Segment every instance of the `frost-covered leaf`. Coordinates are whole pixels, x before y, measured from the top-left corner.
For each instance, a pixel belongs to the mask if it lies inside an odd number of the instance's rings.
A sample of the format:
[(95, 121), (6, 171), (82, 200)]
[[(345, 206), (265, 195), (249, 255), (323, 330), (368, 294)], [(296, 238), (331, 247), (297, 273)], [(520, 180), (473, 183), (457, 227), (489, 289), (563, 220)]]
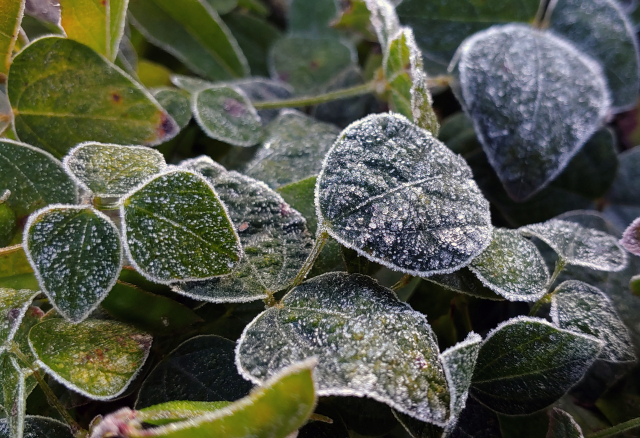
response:
[(212, 87), (196, 92), (191, 99), (192, 109), (195, 119), (203, 130), (210, 137), (237, 146), (251, 146), (257, 144), (262, 139), (262, 128), (259, 115), (244, 92), (237, 88), (222, 85)]
[(115, 321), (87, 320), (75, 325), (58, 318), (52, 318), (34, 326), (29, 333), (29, 344), (32, 351), (37, 358), (37, 364), (59, 382), (87, 397), (97, 400), (108, 400), (121, 394), (135, 377), (147, 358), (152, 342), (151, 336), (132, 327)]
[(107, 143), (157, 145), (175, 136), (179, 129), (175, 122), (149, 93), (122, 71), (86, 46), (70, 39), (55, 37), (44, 37), (33, 42), (16, 56), (11, 67), (8, 94), (14, 109), (16, 135), (23, 141), (44, 149), (59, 158), (63, 157), (72, 147), (84, 141)]
[(135, 405), (136, 409), (140, 409), (163, 403), (178, 400), (200, 401), (205, 402), (228, 401), (235, 401), (247, 395), (252, 388), (252, 384), (239, 375), (234, 362), (234, 355), (235, 343), (219, 336), (197, 336), (183, 343), (173, 351), (153, 369), (142, 385)]
[(502, 296), (498, 295), (479, 280), (477, 275), (472, 272), (469, 268), (463, 268), (449, 274), (437, 274), (425, 278), (425, 280), (436, 284), (446, 289), (454, 292), (461, 293), (479, 298), (500, 301), (505, 299)]
[(640, 63), (638, 57), (638, 45), (636, 41), (636, 32), (628, 18), (616, 0), (560, 0), (554, 3), (550, 18), (550, 29), (574, 43), (577, 47), (600, 63), (606, 76), (611, 94), (613, 106), (619, 111), (632, 108), (636, 103), (640, 86)]
[(42, 290), (58, 312), (68, 320), (76, 323), (86, 318), (106, 296), (116, 282), (122, 264), (123, 252), (118, 230), (113, 222), (104, 214), (88, 206), (52, 205), (33, 214), (25, 226), (24, 242), (25, 250)]
[(485, 251), (472, 261), (469, 268), (482, 282), (486, 286), (500, 295), (511, 301), (536, 301), (546, 293), (546, 287), (549, 280), (549, 274), (545, 261), (536, 246), (528, 240), (523, 238), (518, 231), (499, 228), (494, 228), (492, 241)]
[(490, 332), (482, 343), (473, 377), (470, 394), (482, 403), (497, 412), (509, 415), (522, 415), (532, 413), (546, 407), (554, 402), (579, 381), (597, 357), (602, 347), (602, 343), (593, 337), (556, 328), (545, 320), (535, 318), (519, 317), (504, 322)]
[(181, 90), (177, 90), (173, 88), (163, 87), (152, 90), (153, 96), (177, 123), (180, 129), (186, 127), (191, 119), (192, 113), (188, 94)]
[(241, 302), (261, 299), (288, 286), (293, 280), (309, 255), (314, 242), (305, 225), (305, 221), (301, 214), (294, 210), (276, 193), (260, 182), (235, 172), (228, 172), (206, 156), (183, 162), (182, 167), (202, 173), (214, 187), (220, 198), (225, 203), (230, 218), (234, 225), (245, 254), (237, 267), (230, 275), (222, 278), (196, 282), (179, 283), (174, 286), (174, 291), (197, 299), (215, 302)]
[(598, 230), (584, 227), (576, 223), (558, 219), (552, 219), (547, 222), (520, 227), (519, 232), (526, 236), (539, 238), (553, 249), (567, 264), (586, 267), (597, 270), (617, 272), (623, 270), (627, 265), (627, 255), (614, 236)]
[(640, 256), (640, 216), (626, 229), (620, 242), (621, 245), (629, 252), (637, 256)]
[(550, 315), (554, 323), (560, 328), (590, 335), (602, 341), (604, 346), (600, 354), (599, 358), (609, 361), (618, 362), (624, 362), (635, 361), (636, 357), (628, 330), (619, 317), (612, 303), (606, 295), (597, 288), (580, 281), (564, 281), (557, 287), (552, 298)]
[(158, 426), (170, 423), (186, 420), (213, 412), (228, 406), (232, 402), (224, 401), (211, 402), (177, 401), (171, 401), (139, 410), (145, 423)]
[(67, 37), (84, 44), (101, 54), (111, 61), (115, 61), (118, 52), (120, 41), (124, 34), (124, 31), (128, 0), (59, 0), (61, 15), (61, 25)]
[(581, 428), (571, 416), (566, 412), (558, 408), (554, 408), (548, 411), (549, 421), (549, 428), (546, 437), (549, 438), (583, 438), (583, 434)]
[(509, 195), (517, 201), (526, 200), (547, 186), (563, 169), (584, 144), (602, 125), (610, 111), (610, 100), (606, 82), (599, 65), (565, 41), (551, 34), (522, 25), (509, 25), (492, 28), (471, 37), (461, 46), (459, 69), (464, 102), (488, 158)]
[(248, 64), (234, 37), (213, 8), (203, 0), (182, 0), (178, 2), (171, 0), (130, 0), (129, 13), (132, 22), (149, 41), (176, 57), (196, 73), (213, 80), (223, 80), (246, 76), (249, 72)]
[(256, 383), (260, 383), (291, 363), (313, 356), (318, 357), (319, 362), (314, 375), (319, 396), (338, 395), (365, 396), (387, 404), (399, 411), (421, 420), (443, 425), (449, 418), (450, 398), (444, 371), (438, 359), (439, 352), (434, 335), (424, 316), (398, 300), (393, 292), (379, 285), (374, 279), (361, 275), (335, 272), (316, 277), (295, 288), (282, 299), (280, 306), (270, 308), (255, 319), (246, 327), (237, 347), (237, 362), (242, 375)]
[(142, 182), (165, 169), (166, 165), (163, 155), (156, 151), (147, 147), (139, 146), (123, 146), (89, 142), (83, 143), (72, 149), (62, 162), (68, 174), (72, 176), (80, 187), (91, 192), (100, 197), (117, 197), (125, 194)]
[(640, 190), (637, 189), (640, 185), (640, 145), (624, 152), (619, 155), (620, 164), (617, 176), (609, 192), (606, 197), (607, 204), (604, 211), (605, 216), (615, 224), (619, 229), (625, 229), (635, 218), (640, 217)]
[[(74, 436), (67, 425), (57, 420), (51, 418), (36, 416), (26, 416), (24, 426), (23, 438), (73, 438)], [(0, 438), (16, 438), (11, 432), (6, 419), (0, 419)]]
[(400, 25), (398, 17), (391, 2), (387, 0), (365, 0), (367, 8), (370, 12), (370, 20), (376, 34), (378, 41), (385, 52), (387, 50), (391, 39), (397, 34), (400, 28)]
[(24, 12), (24, 0), (2, 0), (0, 3), (0, 10), (2, 10), (2, 17), (0, 21), (0, 78), (4, 82), (12, 61), (14, 47), (19, 34), (20, 26)]
[(28, 289), (16, 290), (2, 287), (0, 290), (0, 354), (6, 350), (8, 343), (12, 341), (17, 332), (23, 318), (33, 299), (38, 293)]
[(313, 38), (325, 38), (338, 37), (337, 32), (329, 27), (329, 23), (338, 15), (338, 6), (336, 0), (316, 0), (312, 1), (304, 0), (291, 0), (289, 4), (288, 19), (288, 30), (290, 34), (303, 36), (307, 36)]
[(462, 158), (453, 154), (429, 133), (415, 126), (402, 116), (390, 114), (371, 115), (349, 126), (340, 136), (326, 157), (316, 188), (316, 202), (319, 218), (331, 235), (343, 245), (355, 249), (363, 256), (396, 270), (420, 276), (452, 272), (466, 265), (489, 245), (491, 237), (489, 206), (473, 180), (471, 171)]
[(41, 150), (25, 144), (2, 138), (0, 142), (0, 189), (12, 192), (7, 202), (18, 218), (23, 218), (32, 212), (49, 204), (58, 203), (76, 203), (78, 198), (77, 188), (69, 176), (65, 173), (61, 163), (48, 153)]
[(263, 181), (273, 189), (317, 175), (322, 167), (322, 161), (340, 132), (335, 126), (320, 122), (297, 111), (291, 110), (285, 110), (273, 121), (266, 128), (265, 137), (260, 148), (256, 153), (252, 161), (247, 164), (243, 171), (248, 176)]
[(153, 179), (138, 187), (124, 198), (120, 209), (126, 252), (137, 271), (154, 282), (167, 283), (178, 281), (205, 279), (230, 273), (237, 264), (242, 252), (238, 238), (225, 209), (212, 186), (201, 176), (182, 170), (172, 170)]

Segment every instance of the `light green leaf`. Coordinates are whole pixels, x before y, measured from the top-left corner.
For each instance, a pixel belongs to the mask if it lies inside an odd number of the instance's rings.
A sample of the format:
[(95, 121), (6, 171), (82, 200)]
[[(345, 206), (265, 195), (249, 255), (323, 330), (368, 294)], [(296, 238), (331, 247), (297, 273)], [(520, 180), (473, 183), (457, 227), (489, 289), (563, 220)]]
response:
[(260, 118), (247, 96), (240, 89), (222, 85), (212, 87), (196, 92), (191, 99), (191, 106), (195, 119), (203, 130), (210, 137), (237, 146), (253, 146), (262, 139), (262, 130)]
[(108, 400), (122, 394), (141, 368), (148, 356), (152, 341), (151, 336), (127, 325), (113, 321), (87, 320), (79, 324), (72, 324), (60, 318), (46, 320), (32, 328), (29, 335), (29, 344), (33, 354), (38, 358), (37, 364), (59, 382), (87, 397), (97, 400)]
[(3, 82), (9, 70), (12, 60), (14, 47), (17, 40), (24, 11), (25, 4), (24, 0), (2, 0), (0, 3), (0, 10), (2, 10), (2, 14), (0, 18), (0, 80)]
[(470, 394), (488, 407), (499, 413), (510, 415), (524, 415), (543, 409), (557, 400), (582, 378), (584, 374), (595, 360), (602, 348), (602, 342), (593, 337), (556, 328), (546, 321), (539, 318), (517, 317), (503, 323), (489, 333), (482, 344), (474, 373)]
[(291, 0), (289, 4), (288, 17), (288, 30), (291, 35), (302, 36), (306, 36), (312, 38), (336, 38), (340, 36), (336, 31), (329, 27), (329, 23), (338, 15), (338, 6), (335, 0), (316, 0), (312, 1), (304, 0)]
[(491, 236), (489, 205), (472, 179), (471, 171), (462, 158), (455, 155), (428, 132), (415, 126), (402, 116), (391, 114), (381, 114), (369, 116), (349, 126), (342, 133), (326, 157), (316, 188), (316, 203), (319, 219), (330, 235), (343, 245), (356, 250), (361, 255), (392, 269), (419, 276), (453, 272), (467, 265), (489, 245)]
[(24, 241), (25, 251), (43, 292), (45, 293), (56, 310), (69, 321), (76, 323), (85, 319), (99, 304), (106, 296), (116, 282), (122, 264), (123, 252), (118, 229), (106, 215), (88, 206), (52, 205), (31, 215), (25, 227)]
[(640, 216), (626, 229), (619, 243), (630, 253), (640, 257)]
[(558, 0), (552, 7), (550, 18), (550, 29), (574, 43), (578, 48), (601, 64), (607, 79), (612, 98), (612, 104), (616, 111), (623, 111), (634, 107), (638, 98), (638, 91), (640, 87), (640, 62), (638, 56), (638, 45), (636, 39), (636, 31), (620, 5), (614, 0)]
[(528, 240), (523, 238), (519, 232), (515, 230), (497, 228), (493, 229), (493, 240), (487, 249), (472, 261), (469, 268), (482, 282), (486, 286), (498, 294), (511, 301), (538, 301), (546, 292), (546, 288), (549, 281), (549, 273), (545, 261), (536, 246)]
[(124, 31), (128, 0), (60, 0), (61, 20), (61, 25), (68, 38), (84, 44), (101, 54), (111, 61), (115, 61)]
[(173, 170), (156, 177), (140, 186), (124, 198), (120, 209), (126, 252), (136, 270), (152, 281), (160, 283), (205, 279), (230, 273), (237, 265), (242, 253), (239, 240), (225, 209), (213, 188), (203, 177), (183, 170)]
[(583, 438), (583, 434), (580, 427), (573, 418), (573, 417), (566, 412), (558, 408), (554, 408), (548, 411), (549, 421), (549, 428), (546, 437), (549, 438)]
[(0, 249), (0, 288), (6, 288), (19, 290), (22, 289), (28, 289), (34, 291), (40, 291), (40, 287), (32, 269), (22, 245), (16, 245)]
[(0, 290), (0, 354), (6, 350), (8, 345), (13, 339), (33, 299), (38, 293), (28, 289), (16, 290), (2, 287)]
[(610, 112), (610, 98), (605, 78), (599, 65), (563, 39), (523, 25), (506, 25), (492, 28), (471, 37), (461, 46), (459, 67), (461, 88), (466, 109), (474, 123), (475, 130), (491, 164), (509, 195), (516, 201), (524, 201), (540, 191), (559, 175), (571, 159), (604, 123)]
[[(24, 428), (24, 438), (40, 438), (44, 437), (49, 438), (73, 438), (73, 434), (67, 425), (57, 420), (50, 418), (35, 416), (26, 416)], [(0, 438), (16, 438), (11, 433), (6, 419), (0, 419)]]
[(637, 188), (640, 183), (640, 146), (637, 146), (624, 152), (619, 155), (620, 164), (616, 178), (609, 192), (606, 197), (607, 204), (604, 211), (605, 216), (615, 224), (619, 229), (625, 229), (635, 218), (640, 217), (640, 192)]
[(137, 146), (124, 146), (87, 142), (78, 145), (70, 151), (63, 161), (64, 168), (68, 174), (72, 176), (80, 187), (100, 197), (121, 197), (142, 182), (163, 171), (167, 167), (164, 158), (159, 152), (147, 147)]
[(256, 383), (260, 383), (291, 363), (314, 356), (320, 360), (314, 374), (319, 397), (332, 395), (368, 397), (388, 405), (401, 412), (423, 421), (444, 425), (450, 417), (450, 396), (444, 371), (438, 359), (439, 353), (435, 337), (424, 316), (398, 300), (392, 291), (381, 286), (375, 280), (362, 275), (333, 272), (316, 277), (295, 288), (284, 297), (279, 306), (269, 308), (250, 323), (245, 329), (237, 347), (237, 362), (242, 375)]
[(192, 117), (189, 95), (182, 90), (178, 90), (166, 87), (162, 87), (152, 90), (154, 97), (176, 122), (181, 130), (182, 129), (187, 126)]
[(230, 219), (234, 224), (244, 251), (244, 256), (232, 274), (222, 278), (199, 282), (178, 283), (173, 287), (174, 291), (197, 299), (215, 302), (245, 302), (263, 298), (288, 286), (296, 276), (307, 258), (313, 245), (313, 241), (306, 228), (305, 221), (301, 214), (294, 210), (276, 193), (260, 182), (235, 172), (229, 172), (207, 157), (202, 157), (181, 163), (183, 167), (203, 174), (213, 186), (227, 207)]
[(600, 290), (583, 282), (574, 280), (564, 282), (557, 287), (552, 298), (550, 315), (554, 323), (560, 328), (590, 335), (602, 341), (604, 346), (599, 357), (604, 360), (616, 362), (634, 362), (636, 358), (628, 329), (620, 319), (610, 299)]
[(182, 0), (178, 2), (171, 0), (131, 0), (129, 6), (131, 21), (149, 41), (170, 53), (196, 73), (213, 80), (223, 80), (246, 76), (249, 72), (248, 64), (234, 37), (213, 8), (203, 0)]
[(27, 216), (34, 211), (49, 204), (58, 203), (76, 203), (78, 197), (77, 188), (71, 179), (65, 172), (61, 163), (50, 154), (40, 149), (21, 143), (3, 138), (0, 142), (0, 188), (9, 190), (11, 194), (7, 202), (19, 219)]
[(627, 255), (614, 236), (598, 230), (584, 227), (576, 223), (558, 219), (552, 219), (547, 222), (520, 227), (519, 232), (526, 236), (539, 238), (553, 249), (567, 264), (586, 267), (597, 270), (617, 272), (625, 269), (627, 265)]
[(179, 130), (175, 122), (149, 93), (122, 71), (86, 46), (72, 40), (58, 37), (44, 37), (33, 42), (16, 56), (12, 65), (8, 85), (8, 95), (14, 109), (16, 133), (21, 140), (43, 149), (60, 158), (79, 142), (90, 141), (107, 143), (157, 145), (175, 136)]
[(265, 137), (260, 148), (256, 153), (252, 161), (247, 164), (243, 171), (247, 175), (262, 181), (274, 189), (317, 175), (322, 167), (322, 161), (338, 136), (339, 131), (335, 126), (320, 122), (297, 111), (291, 110), (283, 110), (279, 116), (266, 127)]
[(233, 402), (226, 401), (204, 402), (194, 401), (172, 401), (156, 405), (140, 410), (145, 423), (158, 426), (170, 423), (186, 420), (208, 414), (228, 406)]

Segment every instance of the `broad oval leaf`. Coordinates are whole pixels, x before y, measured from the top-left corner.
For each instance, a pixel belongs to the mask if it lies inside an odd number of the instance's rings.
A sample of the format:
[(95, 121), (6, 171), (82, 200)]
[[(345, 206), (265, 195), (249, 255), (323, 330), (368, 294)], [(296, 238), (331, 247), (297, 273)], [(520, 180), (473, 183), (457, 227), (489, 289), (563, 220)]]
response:
[[(23, 438), (73, 438), (74, 436), (67, 425), (55, 419), (51, 418), (36, 416), (26, 416), (24, 426)], [(0, 419), (0, 438), (15, 438), (15, 436), (11, 433), (6, 419)]]
[(415, 126), (402, 116), (392, 114), (370, 115), (347, 127), (327, 155), (316, 186), (316, 202), (319, 220), (331, 235), (343, 245), (354, 249), (363, 256), (396, 270), (420, 276), (454, 272), (468, 264), (490, 244), (492, 230), (488, 203), (481, 194), (472, 177), (471, 171), (462, 158), (455, 155), (429, 133)]
[(12, 341), (32, 301), (39, 292), (26, 289), (20, 290), (16, 290), (2, 287), (0, 290), (0, 354), (7, 349), (7, 344)]
[(594, 337), (557, 328), (546, 321), (539, 318), (517, 317), (503, 323), (489, 333), (482, 344), (474, 373), (470, 394), (492, 410), (508, 415), (524, 415), (543, 409), (557, 400), (574, 385), (578, 382), (597, 357), (602, 348), (602, 343)]
[(0, 3), (0, 10), (2, 10), (2, 19), (0, 22), (0, 81), (4, 82), (12, 61), (14, 47), (20, 31), (20, 26), (24, 12), (24, 0), (2, 0)]
[(571, 280), (564, 282), (557, 287), (553, 294), (550, 315), (554, 323), (560, 328), (590, 335), (602, 341), (604, 345), (599, 358), (609, 361), (618, 362), (632, 362), (636, 360), (633, 346), (628, 329), (620, 319), (610, 299), (601, 291), (597, 288), (580, 281)]
[(630, 253), (640, 257), (640, 216), (626, 229), (619, 243)]
[(553, 408), (547, 412), (549, 419), (549, 426), (547, 434), (547, 438), (583, 438), (584, 436), (580, 427), (573, 418), (573, 417), (566, 412), (558, 408)]
[(10, 190), (11, 194), (7, 202), (18, 218), (23, 218), (38, 209), (50, 204), (61, 203), (72, 204), (77, 202), (78, 194), (75, 184), (65, 172), (61, 163), (49, 153), (34, 147), (7, 139), (1, 139), (0, 144), (0, 187)]
[(147, 147), (139, 146), (125, 146), (89, 142), (80, 144), (71, 150), (62, 162), (68, 174), (72, 176), (78, 185), (100, 197), (118, 197), (125, 194), (142, 182), (163, 171), (167, 167), (163, 155), (156, 151)]
[(136, 188), (123, 199), (120, 209), (126, 252), (136, 270), (150, 280), (159, 283), (205, 279), (230, 273), (237, 264), (242, 253), (239, 240), (224, 206), (211, 185), (202, 177), (194, 173), (181, 170), (173, 170), (160, 175)]
[(559, 219), (552, 219), (544, 223), (528, 225), (519, 229), (523, 235), (538, 238), (551, 247), (567, 264), (586, 267), (597, 270), (617, 272), (625, 269), (627, 265), (627, 254), (617, 241), (615, 237), (602, 231), (585, 227), (577, 223)]
[(196, 92), (191, 99), (192, 109), (195, 119), (203, 130), (210, 137), (237, 146), (251, 146), (257, 144), (262, 139), (262, 127), (259, 116), (247, 96), (238, 88), (221, 85), (212, 87)]
[(614, 0), (559, 0), (553, 5), (550, 14), (550, 29), (569, 40), (585, 53), (592, 57), (602, 65), (611, 93), (612, 103), (617, 111), (629, 109), (635, 106), (640, 88), (640, 62), (638, 56), (639, 49), (636, 39), (636, 32), (620, 5)]
[(154, 97), (176, 122), (181, 130), (186, 127), (191, 119), (192, 115), (189, 95), (185, 91), (167, 87), (153, 89), (152, 92)]
[(245, 329), (237, 347), (236, 360), (241, 374), (255, 383), (260, 383), (291, 363), (313, 356), (318, 357), (319, 362), (314, 374), (318, 395), (365, 396), (389, 405), (395, 409), (420, 420), (442, 425), (447, 422), (450, 412), (450, 397), (444, 371), (438, 359), (439, 352), (435, 337), (424, 316), (398, 300), (392, 291), (381, 286), (372, 278), (361, 275), (334, 272), (316, 277), (295, 288), (282, 299), (280, 306), (269, 308), (250, 323)]
[(507, 192), (514, 200), (524, 201), (541, 190), (557, 177), (571, 159), (604, 122), (610, 111), (610, 98), (606, 82), (599, 65), (565, 41), (551, 34), (520, 25), (508, 25), (493, 28), (470, 37), (460, 48), (460, 80), (464, 102), (486, 154)]
[(43, 292), (47, 295), (55, 309), (68, 320), (76, 323), (86, 318), (106, 296), (116, 282), (122, 264), (123, 252), (118, 230), (113, 222), (104, 214), (88, 206), (52, 205), (31, 215), (25, 227), (24, 238), (25, 251)]
[(37, 358), (37, 364), (60, 383), (85, 396), (97, 400), (108, 400), (122, 394), (144, 364), (151, 348), (152, 338), (147, 334), (127, 325), (113, 321), (87, 320), (79, 324), (72, 324), (59, 318), (52, 318), (34, 326), (29, 333), (29, 344), (33, 353)]
[(86, 46), (72, 40), (58, 37), (46, 37), (34, 41), (16, 56), (11, 67), (8, 85), (8, 95), (14, 109), (14, 123), (17, 136), (22, 140), (47, 151), (59, 158), (65, 155), (73, 146), (84, 141), (93, 141), (107, 143), (157, 145), (175, 136), (179, 130), (175, 122), (149, 93), (122, 71)]
[(546, 293), (546, 287), (549, 280), (549, 273), (545, 261), (536, 246), (528, 240), (523, 238), (517, 230), (494, 228), (493, 233), (493, 238), (488, 248), (472, 261), (469, 268), (482, 282), (486, 286), (500, 295), (511, 301), (536, 301)]

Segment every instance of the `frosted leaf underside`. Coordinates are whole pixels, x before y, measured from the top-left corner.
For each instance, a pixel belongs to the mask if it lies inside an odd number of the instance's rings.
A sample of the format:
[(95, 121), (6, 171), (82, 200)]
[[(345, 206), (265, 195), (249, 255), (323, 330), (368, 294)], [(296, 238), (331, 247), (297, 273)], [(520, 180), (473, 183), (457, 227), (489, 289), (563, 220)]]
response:
[(620, 242), (621, 245), (629, 252), (635, 255), (640, 257), (640, 218), (637, 218), (625, 231)]
[(417, 419), (443, 425), (448, 419), (450, 399), (444, 372), (438, 360), (438, 349), (434, 335), (424, 316), (398, 300), (393, 292), (379, 285), (374, 279), (361, 275), (335, 272), (315, 277), (292, 290), (282, 299), (282, 306), (269, 308), (246, 327), (236, 350), (237, 363), (243, 376), (260, 383), (288, 365), (315, 355), (319, 361), (314, 374), (319, 396), (336, 395), (366, 396), (387, 404), (400, 411)]
[(566, 281), (556, 288), (552, 301), (550, 316), (555, 324), (564, 329), (580, 332), (593, 336), (603, 341), (604, 346), (600, 355), (601, 359), (616, 362), (627, 362), (636, 360), (633, 346), (628, 329), (620, 319), (609, 298), (597, 288), (580, 281)]
[(609, 112), (610, 100), (605, 79), (599, 66), (568, 43), (552, 34), (521, 25), (495, 26), (471, 37), (461, 46), (459, 67), (462, 92), (467, 112), (473, 120), (475, 129), (491, 164), (509, 195), (515, 200), (524, 201), (542, 189), (556, 177), (590, 137), (600, 128)]
[(538, 238), (548, 245), (563, 259), (569, 264), (586, 267), (597, 270), (617, 272), (623, 270), (627, 264), (627, 254), (621, 247), (614, 236), (598, 230), (584, 227), (576, 223), (557, 219), (552, 219), (544, 223), (529, 225), (518, 229), (523, 235)]
[(327, 156), (316, 186), (316, 203), (319, 217), (333, 237), (344, 245), (355, 249), (362, 255), (396, 270), (416, 275), (427, 276), (438, 273), (449, 273), (466, 265), (490, 243), (492, 229), (490, 220), (489, 205), (480, 192), (465, 161), (450, 151), (430, 134), (412, 124), (404, 117), (392, 114), (371, 115), (347, 127), (343, 132)]

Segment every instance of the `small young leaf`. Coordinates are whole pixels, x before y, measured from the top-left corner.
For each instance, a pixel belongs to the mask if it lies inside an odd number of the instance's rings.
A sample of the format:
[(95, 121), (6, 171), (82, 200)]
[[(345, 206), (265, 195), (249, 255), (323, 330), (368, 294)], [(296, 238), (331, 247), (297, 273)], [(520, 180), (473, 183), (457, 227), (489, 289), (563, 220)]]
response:
[(536, 246), (531, 242), (524, 238), (515, 230), (494, 228), (493, 233), (493, 238), (490, 246), (470, 263), (469, 268), (482, 282), (486, 286), (500, 295), (511, 301), (538, 301), (546, 292), (546, 287), (549, 280), (549, 273), (545, 261)]
[(524, 201), (541, 190), (557, 177), (571, 159), (591, 136), (600, 128), (610, 111), (610, 100), (606, 82), (599, 65), (562, 39), (527, 26), (508, 25), (493, 28), (475, 35), (467, 40), (460, 48), (460, 81), (465, 105), (489, 160), (509, 195), (516, 201)]
[(248, 64), (237, 43), (214, 9), (203, 0), (182, 0), (178, 2), (171, 0), (130, 0), (129, 11), (132, 22), (148, 40), (175, 56), (193, 71), (212, 80), (223, 80), (246, 76), (249, 72)]
[(11, 67), (8, 89), (9, 98), (14, 108), (16, 134), (21, 140), (46, 150), (58, 158), (62, 157), (74, 146), (84, 141), (90, 141), (107, 143), (157, 145), (175, 136), (179, 130), (175, 122), (151, 95), (122, 71), (86, 46), (70, 39), (55, 37), (44, 37), (33, 42), (16, 56)]
[(362, 275), (333, 272), (316, 277), (295, 288), (282, 299), (281, 306), (270, 308), (253, 320), (245, 329), (236, 349), (236, 361), (242, 375), (254, 382), (260, 383), (288, 365), (304, 358), (316, 356), (319, 360), (314, 376), (319, 396), (346, 395), (373, 398), (417, 419), (443, 425), (449, 418), (450, 400), (444, 371), (438, 359), (439, 352), (435, 337), (424, 316), (398, 300), (392, 291), (381, 286), (375, 280)]
[(240, 89), (222, 85), (212, 87), (196, 92), (191, 99), (192, 109), (195, 119), (203, 130), (210, 137), (237, 146), (253, 146), (262, 139), (262, 126), (257, 112), (246, 95)]
[(242, 253), (238, 237), (224, 207), (213, 188), (203, 177), (183, 170), (173, 170), (159, 176), (137, 188), (123, 199), (120, 209), (126, 252), (137, 271), (152, 281), (160, 283), (205, 279), (230, 273), (237, 264)]
[[(40, 438), (44, 437), (49, 438), (73, 438), (74, 436), (67, 425), (57, 420), (51, 418), (35, 416), (26, 416), (24, 424), (24, 432), (23, 436), (26, 438)], [(0, 419), (0, 438), (17, 438), (12, 434), (6, 419)]]
[(597, 288), (580, 281), (564, 281), (555, 291), (552, 299), (550, 315), (554, 323), (560, 328), (590, 335), (602, 341), (604, 345), (599, 358), (609, 361), (618, 362), (631, 362), (637, 360), (628, 330), (617, 314), (610, 299), (601, 291)]
[(627, 265), (627, 255), (623, 248), (619, 245), (615, 237), (602, 231), (584, 227), (576, 223), (557, 219), (552, 219), (547, 222), (520, 227), (519, 232), (526, 236), (539, 238), (553, 249), (567, 264), (586, 267), (597, 270), (617, 272), (623, 270)]
[(189, 95), (182, 90), (177, 90), (173, 88), (163, 87), (152, 90), (152, 92), (154, 97), (176, 122), (181, 130), (186, 127), (191, 119), (192, 114), (190, 104)]
[(0, 142), (0, 187), (9, 190), (11, 194), (7, 202), (19, 219), (27, 216), (34, 211), (49, 204), (58, 203), (76, 203), (78, 195), (76, 186), (71, 179), (64, 171), (61, 163), (50, 154), (40, 149), (21, 143), (3, 138)]
[(470, 394), (492, 410), (508, 415), (525, 415), (542, 409), (556, 401), (570, 388), (579, 381), (597, 357), (602, 348), (602, 342), (593, 337), (556, 328), (545, 320), (534, 318), (519, 317), (508, 320), (489, 333), (482, 344), (474, 373)]
[(548, 411), (549, 421), (549, 427), (546, 438), (583, 438), (583, 434), (581, 428), (571, 416), (566, 412), (558, 408), (554, 408)]
[(75, 391), (87, 397), (97, 400), (108, 400), (122, 394), (140, 370), (148, 355), (152, 341), (151, 336), (122, 323), (111, 321), (88, 320), (75, 325), (58, 318), (46, 320), (32, 328), (29, 335), (29, 345), (40, 366), (56, 380)]
[(0, 290), (0, 354), (6, 350), (8, 345), (13, 339), (33, 299), (39, 292), (25, 289), (21, 290), (16, 290), (2, 287)]
[(617, 176), (609, 192), (606, 197), (607, 204), (604, 211), (605, 216), (615, 224), (619, 229), (625, 229), (635, 218), (640, 217), (640, 192), (638, 188), (640, 185), (640, 146), (637, 146), (624, 152), (619, 155), (620, 164)]
[(24, 239), (25, 251), (43, 292), (47, 295), (55, 309), (69, 321), (76, 323), (86, 318), (106, 296), (116, 282), (122, 264), (123, 252), (118, 229), (106, 215), (88, 206), (52, 205), (31, 215), (25, 227)]
[(163, 403), (180, 400), (208, 402), (235, 401), (247, 395), (252, 388), (252, 384), (239, 375), (234, 362), (234, 353), (235, 343), (222, 337), (209, 335), (194, 337), (183, 343), (173, 351), (153, 369), (142, 385), (135, 405), (136, 409), (140, 409)]
[(20, 26), (24, 12), (24, 0), (2, 0), (0, 3), (0, 10), (2, 10), (2, 19), (0, 22), (0, 79), (4, 82), (12, 61), (14, 47), (20, 31)]
[(80, 144), (71, 150), (62, 162), (66, 172), (71, 175), (79, 186), (100, 197), (121, 197), (142, 182), (154, 175), (163, 171), (167, 167), (164, 158), (159, 152), (149, 148), (140, 146), (123, 146), (89, 142)]
[(357, 250), (359, 254), (393, 269), (419, 276), (453, 272), (468, 264), (490, 244), (491, 236), (489, 206), (473, 180), (471, 171), (462, 158), (452, 153), (429, 133), (415, 126), (402, 116), (391, 114), (370, 115), (345, 129), (326, 157), (316, 188), (316, 203), (319, 219), (335, 239), (343, 245)]
[(637, 256), (640, 256), (640, 216), (626, 229), (621, 240), (620, 239), (620, 244), (629, 252)]
[(264, 182), (273, 189), (317, 175), (322, 167), (322, 161), (340, 132), (335, 126), (320, 122), (297, 111), (291, 110), (283, 110), (279, 116), (266, 127), (265, 138), (260, 149), (256, 153), (252, 161), (247, 164), (243, 171), (246, 175)]

